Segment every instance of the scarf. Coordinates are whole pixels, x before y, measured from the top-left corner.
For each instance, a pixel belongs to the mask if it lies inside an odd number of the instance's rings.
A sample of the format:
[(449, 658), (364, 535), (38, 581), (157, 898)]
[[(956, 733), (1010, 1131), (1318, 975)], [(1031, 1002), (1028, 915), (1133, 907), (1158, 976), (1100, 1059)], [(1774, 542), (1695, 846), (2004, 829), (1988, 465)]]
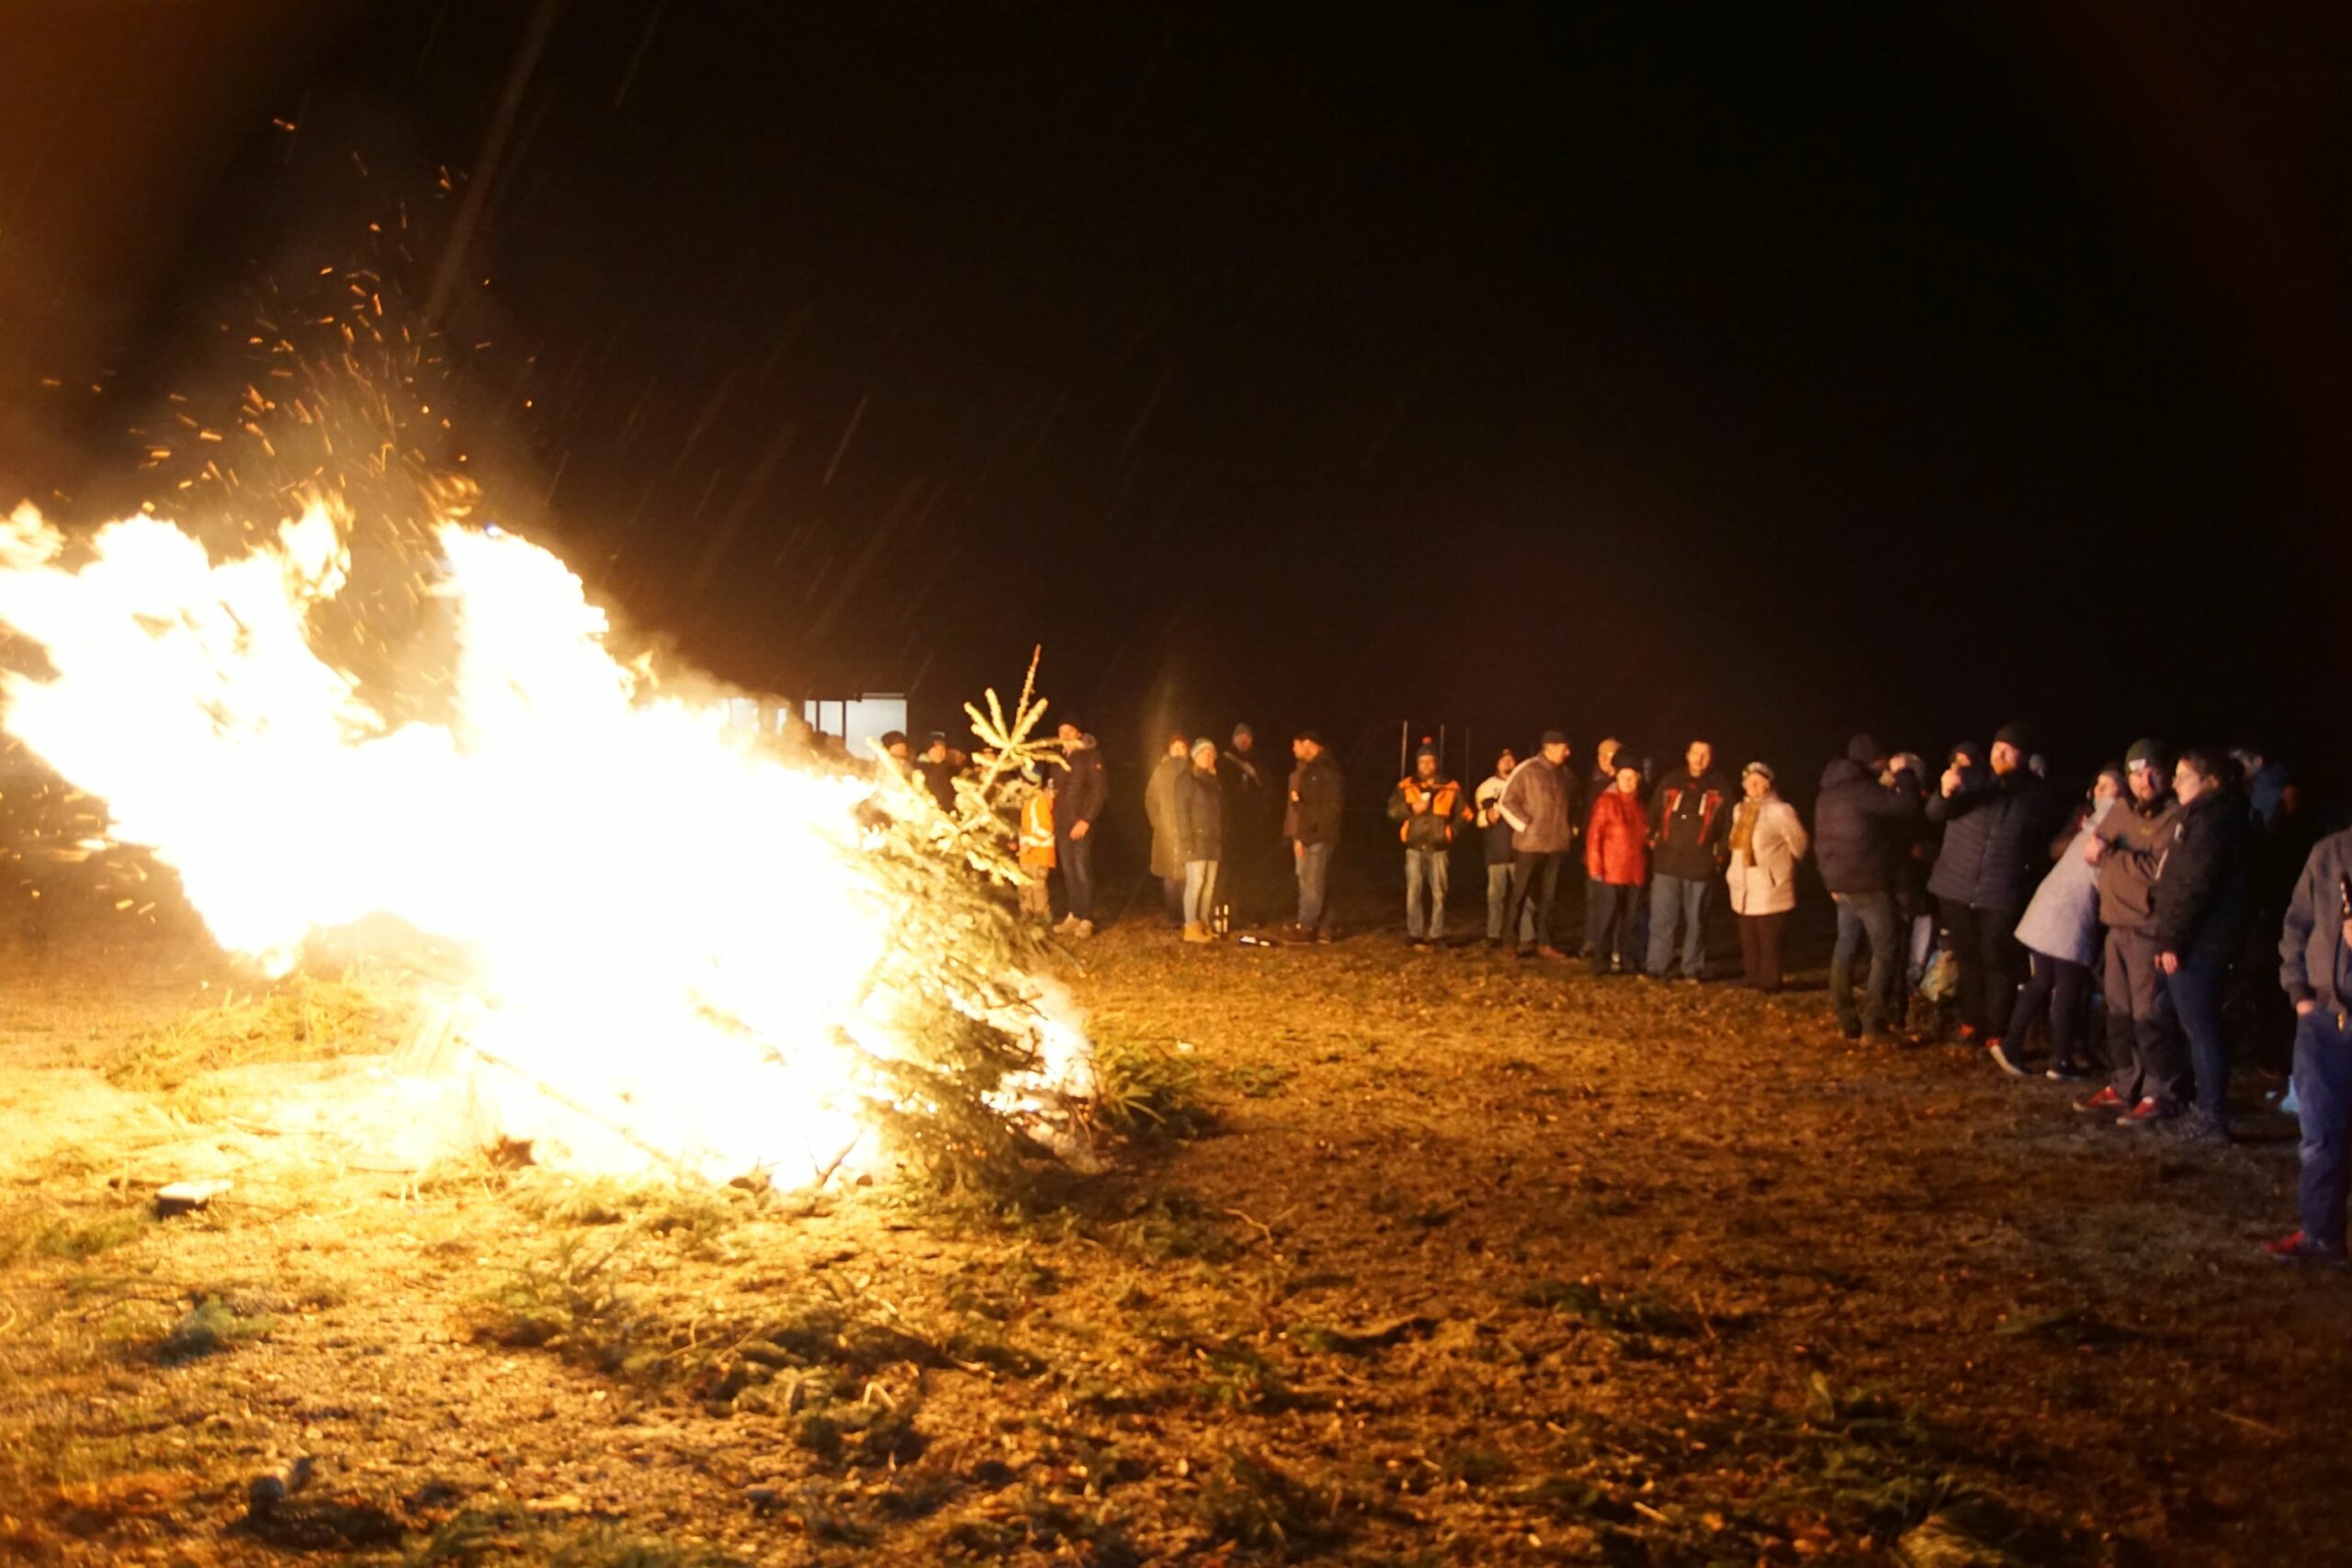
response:
[(1747, 852), (1752, 860), (1754, 833), (1765, 801), (1770, 799), (1769, 795), (1761, 799), (1742, 801), (1736, 809), (1729, 838), (1729, 849), (1735, 852)]

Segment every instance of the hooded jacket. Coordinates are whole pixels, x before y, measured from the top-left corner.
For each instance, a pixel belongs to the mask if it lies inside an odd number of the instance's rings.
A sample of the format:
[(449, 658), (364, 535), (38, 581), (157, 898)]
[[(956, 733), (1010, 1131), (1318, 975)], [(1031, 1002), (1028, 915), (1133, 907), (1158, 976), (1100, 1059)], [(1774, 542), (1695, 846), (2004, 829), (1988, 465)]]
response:
[(1283, 836), (1303, 845), (1335, 844), (1340, 840), (1344, 803), (1344, 777), (1327, 750), (1318, 750), (1313, 760), (1297, 764), (1289, 779), (1290, 800), (1284, 817)]
[(1665, 776), (1653, 795), (1650, 817), (1654, 846), (1653, 874), (1691, 880), (1711, 880), (1724, 868), (1731, 801), (1713, 774), (1695, 779), (1686, 766)]
[(2321, 840), (2309, 854), (2285, 914), (2280, 946), (2282, 988), (2296, 1004), (2309, 1001), (2340, 1020), (2352, 1007), (2352, 951), (2347, 951), (2342, 934), (2346, 913), (2345, 882), (2352, 876), (2352, 829)]
[(1565, 765), (1553, 763), (1540, 755), (1517, 765), (1497, 807), (1513, 829), (1512, 848), (1516, 853), (1559, 853), (1571, 847), (1574, 834), (1571, 798), (1571, 778)]
[(1648, 818), (1638, 796), (1611, 787), (1596, 798), (1587, 829), (1585, 859), (1589, 878), (1613, 886), (1640, 886), (1647, 881), (1649, 869)]
[(2209, 788), (2177, 813), (2169, 843), (2160, 843), (2161, 857), (2153, 888), (2153, 908), (2147, 930), (2160, 951), (2232, 958), (2243, 938), (2250, 904), (2249, 846), (2250, 824), (2244, 800), (2222, 788)]
[(1107, 799), (1107, 777), (1100, 750), (1093, 735), (1084, 734), (1066, 751), (1067, 774), (1057, 793), (1056, 818), (1057, 834), (1067, 837), (1070, 828), (1081, 822), (1091, 825), (1099, 817)]
[[(1445, 852), (1452, 845), (1455, 822), (1469, 819), (1470, 812), (1463, 803), (1458, 783), (1442, 775), (1424, 782), (1417, 773), (1401, 780), (1392, 793), (1386, 810), (1390, 820), (1399, 823), (1398, 839), (1407, 850)], [(1427, 810), (1416, 809), (1426, 801)]]
[(2097, 835), (2099, 823), (2123, 808), (2119, 803), (2108, 806), (2101, 816), (2085, 823), (2061, 852), (2035, 891), (2014, 932), (2020, 943), (2034, 953), (2085, 966), (2096, 963), (2099, 947), (2099, 870), (2083, 860), (2084, 849)]
[(1928, 820), (1946, 824), (1945, 839), (1928, 882), (1928, 891), (1937, 897), (1986, 908), (2017, 909), (2023, 906), (2049, 841), (2062, 824), (2062, 814), (2044, 781), (2023, 768), (1997, 776), (1988, 769), (1965, 769), (1962, 786), (1949, 798), (1939, 793), (1927, 801)]
[(1881, 785), (1875, 773), (1862, 763), (1842, 756), (1827, 764), (1823, 773), (1815, 806), (1815, 855), (1827, 890), (1834, 894), (1871, 894), (1894, 888), (1897, 859), (1913, 840), (1923, 814), (1915, 779), (1907, 768), (1898, 773), (1892, 787)]

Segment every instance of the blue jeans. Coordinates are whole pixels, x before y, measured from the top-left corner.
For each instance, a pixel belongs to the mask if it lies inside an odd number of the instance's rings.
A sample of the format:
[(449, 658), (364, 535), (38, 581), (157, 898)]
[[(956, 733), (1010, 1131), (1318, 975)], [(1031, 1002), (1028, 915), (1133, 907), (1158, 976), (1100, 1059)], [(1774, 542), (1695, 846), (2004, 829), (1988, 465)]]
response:
[(1705, 964), (1703, 918), (1707, 896), (1714, 879), (1690, 879), (1660, 874), (1653, 877), (1650, 897), (1651, 919), (1646, 967), (1650, 976), (1667, 979), (1674, 960), (1679, 928), (1681, 940), (1681, 971), (1688, 978), (1702, 978)]
[(1057, 832), (1057, 862), (1062, 874), (1069, 916), (1082, 920), (1092, 920), (1093, 882), (1091, 866), (1092, 841), (1091, 828), (1087, 837), (1072, 839), (1066, 830)]
[(1298, 890), (1298, 925), (1311, 931), (1321, 931), (1324, 921), (1329, 869), (1335, 846), (1329, 842), (1297, 845), (1295, 855), (1295, 869)]
[[(1406, 850), (1407, 928), (1409, 938), (1418, 942), (1425, 937), (1441, 941), (1444, 934), (1444, 909), (1450, 876), (1450, 853), (1444, 849), (1409, 849)], [(1423, 887), (1428, 889), (1430, 908), (1425, 930), (1423, 913)]]
[[(1829, 981), (1832, 1003), (1841, 1030), (1851, 1035), (1863, 1028), (1883, 1029), (1890, 1021), (1898, 975), (1897, 919), (1894, 895), (1883, 891), (1832, 894), (1837, 912), (1837, 930)], [(1871, 957), (1859, 1011), (1852, 995), (1852, 974), (1857, 946), (1867, 936)]]
[(1182, 897), (1182, 917), (1187, 925), (1208, 920), (1213, 913), (1219, 862), (1202, 860), (1186, 862)]
[(2165, 977), (2165, 985), (2188, 1047), (2196, 1108), (2206, 1119), (2225, 1125), (2228, 1119), (2227, 1088), (2228, 1051), (2222, 1019), (2222, 991), (2230, 965), (2228, 954), (2194, 953), (2181, 953), (2177, 972)]
[[(1500, 942), (1507, 928), (1512, 870), (1511, 863), (1505, 862), (1489, 863), (1486, 866), (1487, 893), (1487, 939), (1491, 942)], [(1535, 933), (1535, 910), (1532, 903), (1521, 907), (1517, 941), (1521, 945), (1532, 944)]]
[(2301, 1104), (2301, 1228), (2312, 1242), (2339, 1250), (2345, 1246), (2347, 1186), (2346, 1143), (2352, 1136), (2352, 1032), (2342, 1015), (2316, 1010), (2299, 1018), (2294, 1050), (2293, 1084)]

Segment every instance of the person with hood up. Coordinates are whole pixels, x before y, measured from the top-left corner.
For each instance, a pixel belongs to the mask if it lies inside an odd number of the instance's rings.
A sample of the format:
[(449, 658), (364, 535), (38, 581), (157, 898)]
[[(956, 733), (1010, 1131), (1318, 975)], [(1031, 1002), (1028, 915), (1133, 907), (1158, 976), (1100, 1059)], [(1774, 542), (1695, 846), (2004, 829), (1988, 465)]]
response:
[(1645, 972), (1655, 979), (1668, 979), (1679, 932), (1681, 977), (1691, 984), (1702, 980), (1705, 964), (1704, 914), (1708, 894), (1724, 867), (1724, 839), (1730, 819), (1726, 793), (1712, 771), (1713, 745), (1704, 739), (1690, 742), (1683, 768), (1667, 775), (1654, 792), (1651, 808), (1652, 873), (1649, 938)]
[(2004, 1036), (2018, 987), (2019, 953), (2013, 932), (2036, 868), (2062, 815), (2045, 783), (2024, 766), (2030, 740), (2024, 726), (2012, 723), (1996, 733), (1986, 771), (1949, 767), (1927, 807), (1928, 820), (1945, 825), (1945, 838), (1928, 887), (1939, 899), (1959, 968), (1960, 1043), (1988, 1046)]
[(1734, 811), (1727, 840), (1730, 855), (1726, 876), (1741, 939), (1746, 985), (1761, 992), (1778, 992), (1782, 986), (1785, 929), (1796, 901), (1795, 867), (1809, 851), (1809, 838), (1794, 808), (1776, 794), (1774, 771), (1762, 761), (1751, 761), (1741, 773), (1743, 801)]
[(2352, 829), (2323, 838), (2310, 852), (2284, 914), (2279, 949), (2280, 982), (2298, 1016), (2292, 1079), (2301, 1103), (2300, 1230), (2262, 1246), (2265, 1253), (2278, 1262), (2337, 1267), (2345, 1265), (2347, 1190), (2352, 1189)]
[[(2232, 786), (2237, 772), (2223, 753), (2193, 749), (2182, 752), (2175, 772), (2175, 795), (2181, 804), (2169, 844), (2162, 845), (2148, 930), (2188, 1049), (2196, 1100), (2176, 1130), (2189, 1141), (2218, 1145), (2229, 1143), (2228, 1054), (2222, 1019), (2222, 989), (2241, 942), (2250, 903), (2250, 818), (2245, 801)], [(2145, 1126), (2174, 1108), (2159, 1105), (2154, 1117), (2129, 1113), (2133, 1124)]]
[[(1388, 801), (1387, 817), (1399, 825), (1398, 836), (1405, 852), (1408, 941), (1417, 949), (1442, 942), (1452, 845), (1456, 823), (1469, 820), (1472, 813), (1463, 803), (1459, 784), (1442, 774), (1436, 748), (1424, 743), (1416, 752), (1414, 773), (1399, 782)], [(1424, 919), (1424, 888), (1429, 908)]]
[(1055, 815), (1056, 859), (1063, 875), (1067, 906), (1065, 919), (1055, 930), (1064, 934), (1083, 938), (1093, 936), (1092, 829), (1107, 801), (1107, 778), (1096, 739), (1073, 719), (1065, 718), (1057, 728), (1065, 761), (1065, 776), (1057, 794)]
[(2126, 754), (2127, 797), (2097, 824), (2095, 838), (2081, 852), (2098, 870), (2099, 918), (2108, 933), (2103, 949), (2101, 986), (2111, 1081), (2074, 1104), (2078, 1111), (2116, 1115), (2134, 1113), (2142, 1103), (2177, 1101), (2188, 1085), (2160, 1074), (2177, 1072), (2186, 1056), (2177, 1042), (2177, 1020), (2158, 964), (2159, 951), (2148, 931), (2158, 846), (2168, 839), (2178, 807), (2171, 789), (2172, 764), (2161, 742), (2143, 738)]
[(2083, 853), (2100, 823), (2128, 793), (2127, 776), (2122, 765), (2109, 765), (2095, 780), (2088, 808), (2078, 827), (2054, 846), (2054, 863), (2041, 882), (2014, 933), (2030, 956), (2031, 976), (2011, 1013), (2006, 1035), (1990, 1048), (1993, 1063), (2013, 1077), (2027, 1077), (2022, 1047), (2033, 1022), (2046, 1016), (2052, 1054), (2045, 1076), (2060, 1082), (2082, 1077), (2089, 1069), (2082, 1040), (2083, 1010), (2092, 989), (2092, 967), (2098, 955), (2100, 937), (2098, 873)]
[[(1573, 841), (1574, 786), (1566, 767), (1570, 748), (1564, 732), (1552, 728), (1542, 733), (1538, 756), (1515, 770), (1496, 808), (1511, 827), (1513, 856), (1510, 905), (1506, 929), (1516, 929), (1532, 896), (1535, 902), (1537, 955), (1555, 959), (1566, 957), (1552, 943), (1552, 915), (1560, 863)], [(1503, 950), (1507, 958), (1516, 961), (1521, 953), (1515, 940)]]
[[(1917, 779), (1906, 766), (1894, 769), (1891, 784), (1880, 782), (1887, 759), (1871, 734), (1856, 734), (1844, 755), (1826, 765), (1820, 780), (1814, 845), (1817, 864), (1836, 908), (1837, 931), (1829, 978), (1832, 1006), (1845, 1039), (1891, 1043), (1902, 1017), (1904, 966), (1895, 889), (1899, 861), (1917, 836), (1921, 811)], [(1855, 1003), (1852, 980), (1856, 950), (1867, 939), (1871, 962), (1860, 1007)]]
[(1298, 906), (1295, 934), (1303, 939), (1327, 943), (1332, 938), (1326, 919), (1329, 870), (1340, 838), (1345, 800), (1343, 775), (1329, 754), (1317, 731), (1306, 728), (1294, 738), (1293, 751), (1296, 764), (1289, 778), (1283, 836), (1291, 843), (1298, 889)]
[(1216, 886), (1223, 852), (1224, 786), (1217, 771), (1217, 747), (1205, 736), (1192, 741), (1187, 769), (1178, 776), (1170, 789), (1170, 809), (1177, 851), (1182, 865), (1182, 941), (1193, 943), (1214, 942)]
[[(1617, 971), (1638, 974), (1643, 955), (1634, 949), (1635, 917), (1649, 870), (1648, 818), (1642, 801), (1640, 770), (1629, 763), (1618, 769), (1612, 785), (1595, 800), (1586, 836), (1586, 868), (1589, 886), (1603, 890), (1605, 897), (1597, 906), (1588, 903), (1590, 972), (1597, 976)], [(1597, 922), (1591, 910), (1600, 910)]]
[[(1501, 945), (1511, 912), (1512, 827), (1497, 807), (1518, 764), (1514, 750), (1505, 746), (1497, 755), (1494, 773), (1478, 786), (1475, 797), (1476, 820), (1482, 836), (1487, 879), (1487, 909), (1486, 945), (1490, 949)], [(1523, 904), (1518, 911), (1516, 942), (1531, 946), (1534, 941), (1534, 906)]]

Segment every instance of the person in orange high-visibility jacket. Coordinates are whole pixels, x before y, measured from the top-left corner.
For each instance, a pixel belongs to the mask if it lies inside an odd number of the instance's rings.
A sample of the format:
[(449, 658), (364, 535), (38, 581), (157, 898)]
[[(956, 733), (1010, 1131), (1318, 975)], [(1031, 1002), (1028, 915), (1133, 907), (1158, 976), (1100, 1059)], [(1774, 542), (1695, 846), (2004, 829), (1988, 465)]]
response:
[(1044, 920), (1050, 920), (1049, 875), (1057, 863), (1054, 813), (1056, 781), (1050, 774), (1042, 787), (1024, 801), (1020, 811), (1017, 862), (1031, 878), (1018, 888), (1022, 914)]
[[(1406, 851), (1408, 938), (1416, 948), (1444, 941), (1444, 903), (1449, 881), (1451, 850), (1456, 823), (1472, 819), (1458, 783), (1442, 774), (1435, 748), (1423, 746), (1417, 754), (1414, 773), (1400, 781), (1387, 804), (1389, 818), (1399, 823), (1399, 839)], [(1424, 923), (1423, 889), (1428, 889), (1428, 908)]]

